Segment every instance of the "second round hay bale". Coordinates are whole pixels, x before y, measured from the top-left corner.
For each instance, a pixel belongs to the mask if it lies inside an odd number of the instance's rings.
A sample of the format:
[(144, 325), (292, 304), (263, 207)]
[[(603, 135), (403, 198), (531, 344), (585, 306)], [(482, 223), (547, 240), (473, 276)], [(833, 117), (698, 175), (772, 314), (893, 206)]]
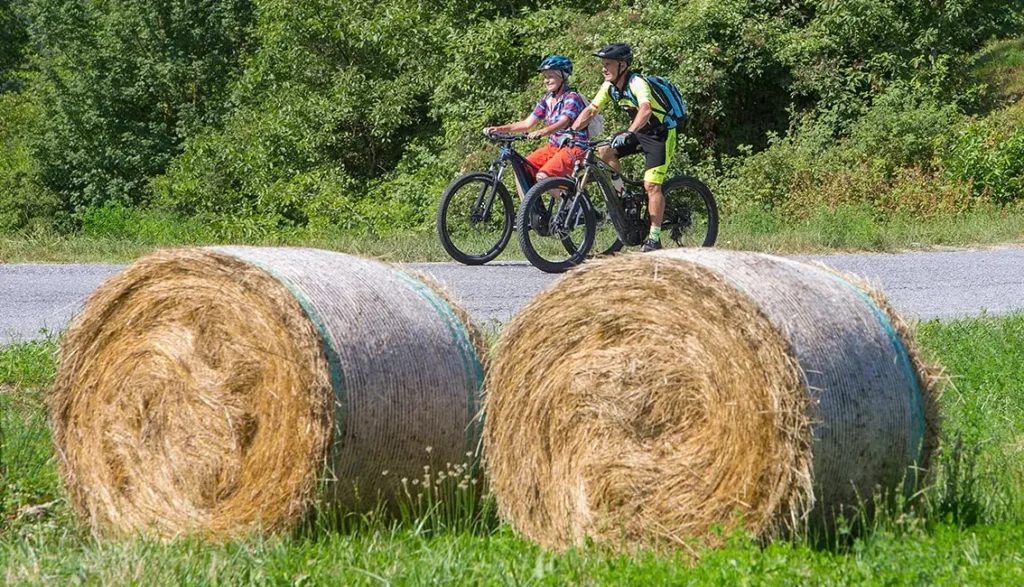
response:
[(472, 464), (479, 438), (476, 416), (482, 378), (480, 338), (464, 314), (427, 284), (387, 265), (338, 253), (305, 249), (224, 247), (161, 251), (140, 260), (93, 292), (62, 343), (62, 359), (50, 404), (61, 469), (75, 507), (101, 533), (119, 535), (144, 532), (167, 536), (190, 532), (221, 539), (260, 529), (270, 531), (292, 528), (315, 503), (359, 512), (396, 499), (400, 478), (422, 478), (424, 465)]
[(502, 516), (527, 537), (556, 550), (583, 543), (586, 536), (613, 545), (679, 544), (690, 538), (714, 539), (713, 527), (733, 528), (742, 519), (745, 530), (762, 539), (802, 527), (827, 528), (836, 515), (871, 499), (876, 489), (891, 492), (926, 470), (938, 439), (935, 376), (918, 358), (908, 331), (877, 292), (869, 293), (829, 270), (767, 255), (706, 250), (677, 250), (587, 264), (538, 296), (513, 320), (502, 336), (488, 380), (484, 441), (490, 482)]

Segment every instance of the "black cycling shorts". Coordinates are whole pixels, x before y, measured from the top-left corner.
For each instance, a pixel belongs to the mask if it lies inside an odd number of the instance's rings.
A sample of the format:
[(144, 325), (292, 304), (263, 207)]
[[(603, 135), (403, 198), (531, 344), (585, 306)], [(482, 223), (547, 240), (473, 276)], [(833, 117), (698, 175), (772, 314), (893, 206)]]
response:
[(676, 145), (676, 128), (662, 129), (654, 134), (638, 133), (633, 133), (623, 146), (615, 149), (616, 156), (620, 158), (629, 155), (643, 153), (645, 157), (645, 168), (644, 181), (649, 183), (660, 184), (664, 182)]

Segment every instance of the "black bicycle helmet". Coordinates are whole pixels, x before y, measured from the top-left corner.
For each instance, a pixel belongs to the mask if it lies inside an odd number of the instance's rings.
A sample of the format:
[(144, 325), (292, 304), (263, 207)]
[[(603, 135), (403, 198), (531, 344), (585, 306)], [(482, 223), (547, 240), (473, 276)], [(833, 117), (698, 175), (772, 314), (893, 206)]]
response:
[(548, 57), (543, 60), (537, 69), (538, 72), (542, 72), (550, 70), (560, 71), (567, 75), (571, 75), (573, 72), (573, 66), (571, 60), (567, 57), (559, 55), (554, 55)]
[(591, 55), (601, 58), (610, 59), (625, 62), (628, 66), (633, 62), (633, 52), (630, 45), (623, 43), (613, 43), (603, 47)]

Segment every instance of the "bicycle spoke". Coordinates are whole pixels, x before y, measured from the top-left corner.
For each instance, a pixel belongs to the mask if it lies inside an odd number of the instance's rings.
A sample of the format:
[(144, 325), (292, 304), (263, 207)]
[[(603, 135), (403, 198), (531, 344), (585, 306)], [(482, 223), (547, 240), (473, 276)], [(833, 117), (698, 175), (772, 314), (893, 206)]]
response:
[(544, 258), (553, 261), (560, 261), (566, 258), (566, 250), (562, 243), (566, 240), (570, 242), (582, 242), (583, 236), (583, 223), (579, 221), (579, 208), (575, 210), (576, 214), (570, 215), (571, 202), (563, 194), (547, 192), (542, 197), (544, 213), (531, 213), (531, 227), (539, 238), (533, 240), (535, 251)]
[(502, 251), (511, 234), (513, 213), (510, 200), (492, 188), (492, 178), (484, 173), (461, 178), (452, 184), (442, 204), (438, 220), (438, 233), (447, 251), (459, 262), (472, 264), (488, 261)]
[(667, 247), (696, 247), (703, 246), (708, 236), (712, 219), (711, 214), (701, 194), (689, 186), (681, 185), (675, 185), (665, 192), (666, 205), (665, 216), (662, 224), (663, 232), (662, 243)]
[(592, 213), (584, 196), (576, 193), (574, 180), (564, 178), (552, 178), (540, 183), (529, 192), (527, 201), (519, 211), (519, 237), (524, 253), (533, 264), (543, 270), (553, 272), (563, 271), (582, 261), (591, 243), (594, 224)]
[(602, 194), (598, 193), (591, 198), (591, 201), (594, 205), (594, 209), (596, 228), (594, 242), (591, 250), (593, 255), (599, 256), (614, 253), (621, 249), (621, 243), (619, 243), (618, 236), (608, 211), (607, 206)]

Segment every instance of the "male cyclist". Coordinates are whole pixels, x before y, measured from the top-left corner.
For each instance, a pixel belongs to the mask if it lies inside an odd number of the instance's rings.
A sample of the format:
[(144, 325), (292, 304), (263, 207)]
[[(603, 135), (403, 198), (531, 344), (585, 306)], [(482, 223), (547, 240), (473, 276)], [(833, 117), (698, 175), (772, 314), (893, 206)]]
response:
[(544, 77), (543, 83), (547, 92), (538, 102), (530, 115), (518, 122), (484, 129), (484, 134), (525, 132), (543, 121), (545, 127), (527, 134), (530, 139), (550, 137), (547, 144), (531, 153), (526, 159), (536, 171), (536, 181), (547, 177), (568, 176), (572, 171), (576, 160), (584, 155), (581, 148), (560, 146), (561, 137), (568, 137), (578, 140), (587, 140), (589, 135), (585, 126), (579, 130), (569, 129), (585, 107), (585, 102), (581, 95), (569, 87), (568, 80), (573, 70), (571, 59), (556, 55), (545, 58), (537, 69)]
[[(645, 160), (644, 186), (648, 196), (648, 209), (651, 221), (649, 237), (642, 243), (641, 251), (646, 252), (663, 248), (660, 239), (665, 206), (665, 200), (661, 187), (676, 147), (676, 121), (668, 115), (669, 108), (652, 89), (644, 77), (630, 70), (634, 53), (627, 43), (608, 44), (592, 55), (601, 58), (604, 81), (593, 101), (574, 122), (573, 129), (584, 128), (610, 99), (626, 110), (632, 121), (627, 131), (615, 134), (610, 147), (602, 147), (599, 154), (616, 173), (621, 173), (620, 157), (643, 152)], [(621, 193), (623, 185), (621, 179), (615, 176), (615, 187)]]

